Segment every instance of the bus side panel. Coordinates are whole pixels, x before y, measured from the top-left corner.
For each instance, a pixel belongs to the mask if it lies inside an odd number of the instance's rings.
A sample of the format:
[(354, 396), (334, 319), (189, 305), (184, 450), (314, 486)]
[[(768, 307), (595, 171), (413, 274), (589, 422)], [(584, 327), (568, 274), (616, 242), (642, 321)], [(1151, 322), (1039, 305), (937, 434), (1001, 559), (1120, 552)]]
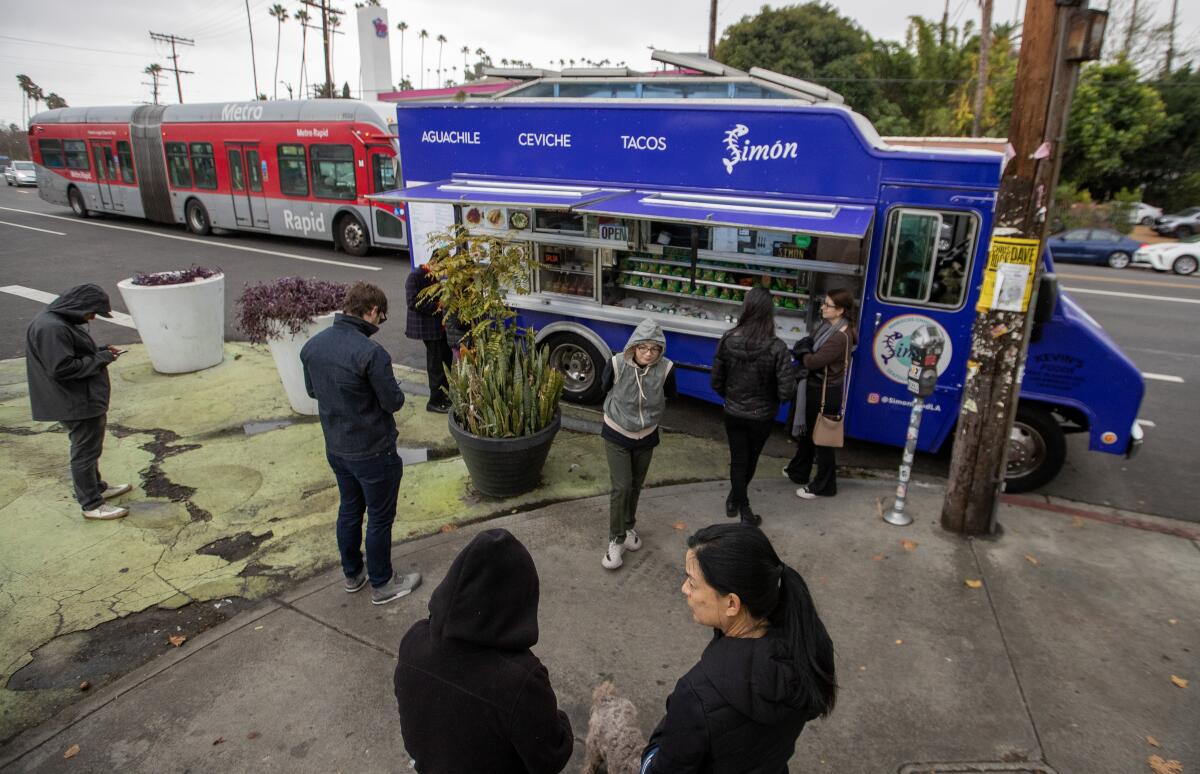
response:
[(176, 219), (171, 207), (161, 129), (161, 118), (166, 106), (148, 105), (135, 109), (130, 124), (130, 134), (143, 216), (155, 222), (174, 224), (181, 221)]

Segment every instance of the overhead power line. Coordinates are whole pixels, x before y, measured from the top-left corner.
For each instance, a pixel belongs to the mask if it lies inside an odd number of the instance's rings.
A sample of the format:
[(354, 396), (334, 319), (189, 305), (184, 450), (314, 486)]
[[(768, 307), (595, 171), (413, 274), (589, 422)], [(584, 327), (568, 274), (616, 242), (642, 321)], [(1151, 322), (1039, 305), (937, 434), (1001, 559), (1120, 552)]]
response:
[(150, 55), (145, 53), (132, 53), (128, 51), (120, 51), (72, 45), (59, 42), (36, 40), (5, 35), (0, 35), (0, 39), (35, 45), (44, 45), (59, 48), (88, 51), (118, 55), (139, 57), (144, 58)]
[(178, 60), (179, 56), (176, 51), (176, 45), (195, 46), (194, 40), (177, 36), (173, 34), (163, 34), (152, 32), (149, 33), (152, 40), (160, 42), (170, 42), (172, 54), (170, 56), (174, 65), (170, 68), (175, 74), (175, 79), (177, 87), (177, 93), (180, 104), (183, 104), (181, 81), (179, 77), (180, 73), (189, 74), (194, 74), (193, 71), (180, 70)]

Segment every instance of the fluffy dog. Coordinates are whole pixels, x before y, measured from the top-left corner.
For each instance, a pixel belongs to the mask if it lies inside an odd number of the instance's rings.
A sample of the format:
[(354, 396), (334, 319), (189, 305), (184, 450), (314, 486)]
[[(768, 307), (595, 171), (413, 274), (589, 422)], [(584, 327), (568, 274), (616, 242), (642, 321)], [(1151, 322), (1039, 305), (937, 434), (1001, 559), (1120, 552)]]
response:
[(586, 759), (580, 774), (597, 774), (602, 771), (612, 774), (638, 774), (641, 753), (647, 743), (638, 725), (637, 709), (629, 699), (618, 696), (614, 684), (606, 680), (594, 689), (586, 743)]

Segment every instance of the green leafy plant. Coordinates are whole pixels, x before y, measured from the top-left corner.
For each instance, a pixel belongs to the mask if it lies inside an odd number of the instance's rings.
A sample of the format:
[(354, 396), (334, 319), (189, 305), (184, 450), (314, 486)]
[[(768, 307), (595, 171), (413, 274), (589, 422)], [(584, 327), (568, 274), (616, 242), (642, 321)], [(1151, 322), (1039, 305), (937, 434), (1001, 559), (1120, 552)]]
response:
[(478, 436), (497, 438), (520, 437), (538, 432), (554, 421), (564, 384), (563, 374), (549, 363), (548, 348), (535, 346), (536, 330), (515, 326), (516, 313), (507, 304), (508, 293), (528, 294), (532, 263), (527, 245), (471, 233), (457, 225), (428, 236), (433, 251), (427, 267), (438, 282), (423, 290), (419, 298), (436, 300), (443, 312), (456, 318), (468, 332), (458, 361), (448, 369), (449, 396), (458, 426)]

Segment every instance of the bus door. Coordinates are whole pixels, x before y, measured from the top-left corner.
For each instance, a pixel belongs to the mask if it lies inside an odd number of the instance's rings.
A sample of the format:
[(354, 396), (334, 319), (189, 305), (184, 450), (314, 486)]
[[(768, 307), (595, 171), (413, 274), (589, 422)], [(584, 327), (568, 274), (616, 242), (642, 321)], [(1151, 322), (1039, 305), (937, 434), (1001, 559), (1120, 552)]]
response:
[(884, 186), (878, 208), (859, 328), (860, 339), (855, 353), (847, 412), (847, 432), (854, 437), (895, 445), (904, 445), (913, 398), (906, 385), (913, 366), (909, 345), (912, 334), (922, 325), (939, 329), (947, 344), (937, 366), (939, 376), (934, 394), (926, 398), (917, 447), (926, 451), (939, 448), (952, 429), (958, 413), (967, 366), (979, 279), (986, 261), (986, 235), (990, 234), (994, 192)]
[[(407, 215), (405, 205), (400, 203), (373, 202), (370, 206), (373, 243), (407, 249)], [(396, 158), (391, 149), (384, 146), (367, 146), (368, 154), (369, 173), (371, 178), (371, 193), (376, 194), (396, 188)]]
[(267, 229), (269, 225), (267, 207), (263, 189), (260, 149), (256, 143), (225, 143), (229, 165), (231, 185), (231, 196), (236, 223), (239, 227), (254, 229)]
[(117, 207), (114, 200), (114, 192), (111, 182), (117, 182), (119, 187), (119, 176), (116, 163), (116, 156), (111, 142), (107, 140), (91, 140), (91, 146), (96, 178), (98, 186), (101, 208), (108, 211), (116, 211), (123, 208), (123, 195), (121, 205)]

